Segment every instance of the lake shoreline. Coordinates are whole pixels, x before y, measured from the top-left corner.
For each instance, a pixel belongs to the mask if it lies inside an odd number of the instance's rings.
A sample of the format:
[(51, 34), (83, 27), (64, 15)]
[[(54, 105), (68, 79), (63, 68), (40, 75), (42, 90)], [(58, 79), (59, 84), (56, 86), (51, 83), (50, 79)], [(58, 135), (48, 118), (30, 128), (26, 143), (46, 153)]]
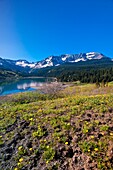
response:
[(67, 87), (71, 86), (73, 85), (69, 83), (55, 82), (48, 82), (41, 85), (42, 86), (32, 87), (34, 90), (30, 91), (26, 91), (14, 93), (5, 95), (0, 95), (0, 100), (5, 98), (8, 97), (18, 94), (24, 93), (27, 92), (31, 92), (38, 91), (39, 93), (48, 94), (55, 93), (56, 90), (56, 92), (64, 89)]
[(48, 83), (55, 82), (57, 81), (56, 78), (50, 77), (52, 78), (48, 77), (20, 77), (22, 78), (15, 79), (11, 81), (12, 80), (8, 81), (5, 81), (0, 84), (0, 96), (2, 96), (16, 93), (21, 92), (28, 91), (32, 91), (36, 89), (38, 89), (39, 86), (42, 86), (42, 84), (47, 82)]

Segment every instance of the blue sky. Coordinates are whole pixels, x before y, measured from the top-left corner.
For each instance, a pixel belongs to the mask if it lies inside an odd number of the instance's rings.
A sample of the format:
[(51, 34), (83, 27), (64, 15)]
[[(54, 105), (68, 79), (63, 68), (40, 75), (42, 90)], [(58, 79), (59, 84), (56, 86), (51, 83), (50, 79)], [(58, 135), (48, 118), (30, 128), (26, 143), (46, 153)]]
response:
[(38, 61), (43, 59), (51, 55), (70, 54), (74, 54), (82, 52), (89, 52), (91, 51), (100, 52), (108, 56), (113, 58), (113, 0), (0, 0), (0, 56), (4, 58), (17, 59), (26, 59), (29, 61)]

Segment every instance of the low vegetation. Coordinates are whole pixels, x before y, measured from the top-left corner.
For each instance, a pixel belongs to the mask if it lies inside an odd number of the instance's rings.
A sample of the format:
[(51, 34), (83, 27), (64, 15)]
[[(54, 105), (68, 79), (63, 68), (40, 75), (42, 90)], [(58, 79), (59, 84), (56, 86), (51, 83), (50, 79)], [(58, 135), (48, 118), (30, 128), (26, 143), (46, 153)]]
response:
[(13, 71), (11, 71), (3, 69), (0, 68), (0, 83), (2, 83), (3, 81), (7, 81), (16, 80), (14, 79), (19, 78), (19, 75)]
[(53, 94), (39, 94), (36, 92), (24, 93), (5, 97), (1, 97), (0, 104), (0, 169), (9, 170), (32, 170), (76, 170), (86, 170), (90, 169), (95, 170), (112, 170), (113, 168), (113, 84), (111, 83), (106, 87), (98, 87), (93, 84), (81, 85), (74, 83), (70, 86), (61, 91)]

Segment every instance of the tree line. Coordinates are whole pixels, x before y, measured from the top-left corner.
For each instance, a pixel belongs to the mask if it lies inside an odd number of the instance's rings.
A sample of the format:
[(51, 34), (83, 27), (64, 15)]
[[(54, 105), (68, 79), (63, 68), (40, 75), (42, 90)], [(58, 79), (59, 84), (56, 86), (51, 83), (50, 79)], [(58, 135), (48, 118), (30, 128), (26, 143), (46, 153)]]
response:
[(78, 70), (72, 71), (65, 70), (65, 72), (63, 72), (58, 76), (57, 77), (59, 81), (69, 82), (74, 81), (80, 81), (82, 83), (93, 83), (104, 82), (102, 83), (113, 81), (113, 67), (109, 68), (103, 68), (99, 69), (101, 68), (89, 69), (83, 69), (83, 68)]

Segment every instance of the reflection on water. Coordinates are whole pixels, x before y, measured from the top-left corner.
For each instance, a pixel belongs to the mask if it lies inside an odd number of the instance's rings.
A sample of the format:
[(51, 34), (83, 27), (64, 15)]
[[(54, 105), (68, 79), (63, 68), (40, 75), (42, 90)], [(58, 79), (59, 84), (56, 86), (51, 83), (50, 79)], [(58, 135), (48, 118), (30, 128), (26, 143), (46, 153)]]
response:
[(44, 78), (31, 78), (33, 79), (29, 78), (31, 79), (23, 79), (16, 81), (8, 83), (5, 84), (0, 86), (0, 96), (5, 95), (12, 94), (20, 92), (28, 91), (32, 91), (38, 89), (38, 87), (42, 86), (43, 84), (47, 82), (48, 79)]
[(44, 83), (30, 82), (32, 83), (27, 83), (19, 84), (17, 85), (17, 89), (21, 89), (25, 90), (31, 87), (31, 88), (35, 88), (42, 85)]
[(0, 87), (0, 93), (2, 93), (3, 89), (3, 87)]

